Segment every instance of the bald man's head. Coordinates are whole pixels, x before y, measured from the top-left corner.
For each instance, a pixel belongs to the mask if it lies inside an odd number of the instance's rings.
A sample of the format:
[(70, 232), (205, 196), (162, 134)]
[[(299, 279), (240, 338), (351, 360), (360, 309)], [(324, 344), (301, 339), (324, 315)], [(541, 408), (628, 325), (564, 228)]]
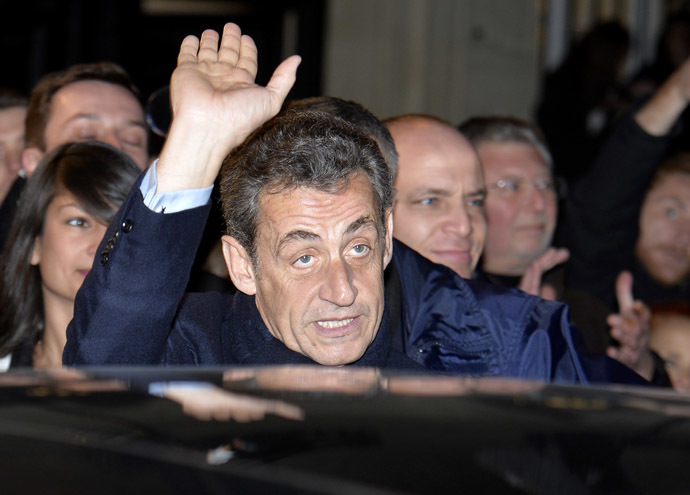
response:
[(392, 136), (399, 155), (398, 170), (395, 179), (396, 196), (394, 210), (394, 236), (401, 241), (433, 261), (446, 265), (465, 278), (471, 278), (483, 250), (486, 232), (484, 209), (485, 188), (481, 165), (474, 149), (467, 139), (450, 124), (433, 116), (423, 115), (404, 115), (384, 121)]

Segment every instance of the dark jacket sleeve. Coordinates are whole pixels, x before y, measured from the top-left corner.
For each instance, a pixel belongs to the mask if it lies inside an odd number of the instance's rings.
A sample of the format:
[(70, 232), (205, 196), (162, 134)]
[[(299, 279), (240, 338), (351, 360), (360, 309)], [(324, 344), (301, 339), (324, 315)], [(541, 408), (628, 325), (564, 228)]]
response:
[(207, 206), (170, 214), (156, 213), (145, 207), (138, 182), (109, 226), (96, 255), (92, 269), (76, 296), (74, 317), (67, 330), (67, 341), (63, 355), (63, 364), (70, 365), (157, 364), (161, 362), (176, 313), (182, 299), (209, 210)]
[(602, 147), (590, 171), (577, 183), (572, 186), (565, 203), (564, 226), (562, 230), (565, 244), (570, 251), (567, 286), (587, 291), (603, 302), (612, 310), (616, 309), (615, 292), (615, 279), (621, 270), (632, 268), (634, 257), (634, 247), (638, 234), (639, 216), (646, 188), (656, 167), (666, 154), (672, 141), (672, 135), (660, 137), (649, 135), (634, 121), (631, 111), (622, 117)]

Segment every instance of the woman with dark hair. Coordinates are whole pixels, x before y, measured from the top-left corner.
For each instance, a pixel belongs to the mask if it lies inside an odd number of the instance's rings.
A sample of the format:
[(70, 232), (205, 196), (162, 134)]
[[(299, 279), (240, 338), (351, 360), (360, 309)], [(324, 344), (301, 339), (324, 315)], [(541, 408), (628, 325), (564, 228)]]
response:
[(129, 192), (141, 171), (126, 154), (104, 143), (65, 143), (46, 156), (28, 181), (20, 197), (17, 210), (2, 257), (0, 272), (0, 354), (11, 360), (10, 367), (31, 366), (61, 366), (66, 328), (73, 315), (74, 298), (93, 262), (97, 248), (104, 234), (107, 225)]

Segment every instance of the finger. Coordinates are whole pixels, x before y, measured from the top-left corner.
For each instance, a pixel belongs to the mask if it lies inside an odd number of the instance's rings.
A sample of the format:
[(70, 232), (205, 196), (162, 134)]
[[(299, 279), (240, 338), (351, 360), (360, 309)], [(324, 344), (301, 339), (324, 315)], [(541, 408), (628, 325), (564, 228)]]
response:
[(606, 354), (610, 357), (614, 359), (618, 359), (618, 355), (619, 353), (617, 348), (612, 346), (609, 346), (606, 350)]
[(192, 35), (188, 35), (183, 39), (178, 56), (178, 65), (185, 63), (196, 63), (199, 46), (199, 41), (197, 37)]
[(569, 257), (569, 252), (565, 248), (559, 249), (551, 247), (545, 251), (542, 255), (533, 262), (532, 265), (539, 268), (543, 272), (547, 271), (556, 266), (566, 261)]
[(555, 257), (555, 263), (553, 266), (566, 262), (569, 259), (570, 255), (569, 250), (565, 248), (559, 248), (556, 250)]
[(619, 307), (619, 313), (628, 313), (633, 311), (633, 307), (634, 299), (632, 291), (633, 280), (632, 275), (629, 271), (623, 271), (618, 275), (615, 286), (616, 294)]
[(199, 46), (198, 57), (198, 62), (216, 62), (218, 59), (218, 46), (219, 36), (217, 32), (213, 30), (207, 29), (202, 33)]
[(552, 285), (548, 284), (543, 284), (540, 290), (540, 294), (541, 298), (546, 300), (553, 301), (557, 301), (557, 291)]
[(518, 288), (524, 292), (533, 295), (538, 295), (541, 281), (541, 271), (537, 266), (531, 265), (524, 273), (522, 277)]
[(640, 326), (635, 321), (620, 315), (609, 315), (607, 318), (607, 322), (611, 328), (610, 329), (610, 335), (623, 346), (636, 350), (639, 348), (642, 333)]
[(639, 300), (635, 300), (633, 306), (633, 310), (638, 316), (642, 322), (649, 322), (651, 319), (651, 310), (648, 305), (643, 302)]
[(223, 34), (218, 52), (217, 59), (220, 62), (226, 63), (234, 67), (238, 62), (240, 56), (241, 46), (241, 30), (235, 23), (227, 23), (224, 27)]
[(304, 410), (298, 406), (279, 401), (274, 410), (273, 413), (278, 416), (288, 419), (299, 421), (303, 420), (305, 416)]
[(274, 96), (272, 103), (272, 109), (277, 113), (293, 85), (296, 79), (297, 68), (301, 62), (301, 57), (294, 55), (284, 61), (277, 67), (267, 85), (266, 88), (272, 92)]
[(239, 48), (239, 59), (237, 62), (237, 67), (245, 70), (255, 77), (258, 69), (258, 55), (256, 45), (251, 37), (244, 35), (241, 38), (241, 42)]

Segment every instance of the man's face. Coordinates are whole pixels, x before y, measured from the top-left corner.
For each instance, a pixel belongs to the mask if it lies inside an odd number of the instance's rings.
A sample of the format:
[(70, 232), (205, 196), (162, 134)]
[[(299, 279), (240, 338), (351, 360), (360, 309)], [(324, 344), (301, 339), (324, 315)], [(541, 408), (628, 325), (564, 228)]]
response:
[(24, 145), (23, 139), (24, 135), (24, 121), (26, 114), (26, 108), (19, 106), (0, 110), (0, 183), (11, 183), (17, 176), (17, 174), (21, 167), (21, 155)]
[(87, 80), (72, 83), (62, 88), (53, 95), (49, 120), (45, 130), (46, 152), (66, 142), (95, 140), (107, 143), (121, 150), (131, 157), (142, 170), (148, 165), (147, 135), (145, 119), (142, 107), (135, 97), (128, 90), (121, 86), (101, 81)]
[(640, 217), (640, 230), (636, 247), (636, 254), (652, 277), (664, 285), (675, 285), (690, 275), (690, 175), (681, 173), (673, 173), (664, 177), (648, 192), (642, 207)]
[(483, 142), (478, 144), (477, 149), (484, 171), (487, 188), (486, 208), (487, 228), (487, 239), (482, 262), (486, 272), (508, 275), (519, 275), (550, 246), (556, 222), (557, 212), (557, 197), (553, 185), (552, 174), (543, 159), (534, 146), (518, 142)]
[(301, 188), (273, 194), (261, 193), (256, 246), (257, 267), (253, 270), (253, 287), (240, 284), (240, 290), (256, 294), (256, 305), (270, 333), (292, 350), (303, 354), (323, 365), (341, 365), (351, 363), (359, 359), (375, 338), (384, 310), (383, 271), (390, 259), (392, 238), (390, 225), (385, 238), (377, 227), (378, 217), (369, 180), (358, 174), (353, 176), (347, 188), (336, 194)]
[(390, 128), (399, 154), (398, 169), (395, 180), (396, 195), (394, 211), (394, 236), (430, 260), (448, 266), (464, 278), (471, 278), (483, 249), (486, 231), (486, 223), (484, 215), (484, 200), (485, 192), (482, 171), (476, 153), (466, 139), (454, 129), (424, 120), (392, 124)]

